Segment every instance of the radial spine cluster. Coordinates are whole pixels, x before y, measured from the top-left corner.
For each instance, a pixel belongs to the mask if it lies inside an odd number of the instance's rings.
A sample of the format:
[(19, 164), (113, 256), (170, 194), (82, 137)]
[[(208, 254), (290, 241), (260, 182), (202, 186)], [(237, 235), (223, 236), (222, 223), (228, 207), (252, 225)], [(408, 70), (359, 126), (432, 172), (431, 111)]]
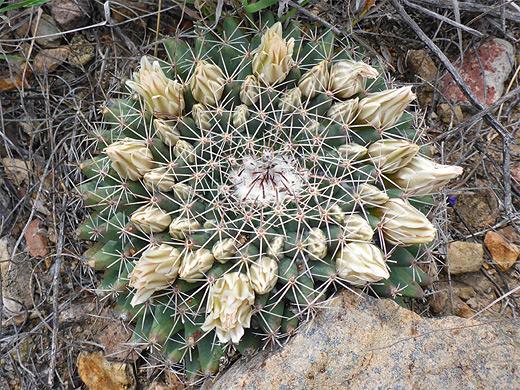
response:
[(268, 343), (278, 343), (295, 332), (299, 321), (339, 289), (354, 286), (399, 301), (401, 296), (420, 298), (432, 278), (417, 265), (426, 247), (436, 236), (435, 228), (426, 216), (436, 192), (463, 169), (434, 163), (416, 143), (421, 137), (405, 108), (416, 98), (410, 87), (387, 89), (377, 69), (362, 61), (360, 49), (338, 40), (330, 33), (304, 32), (293, 23), (284, 29), (268, 17), (268, 22), (253, 30), (242, 28), (234, 18), (226, 18), (217, 30), (199, 28), (191, 40), (166, 39), (167, 62), (143, 56), (138, 69), (126, 83), (127, 97), (113, 100), (102, 110), (109, 128), (95, 132), (93, 158), (80, 164), (86, 179), (77, 190), (91, 214), (77, 230), (80, 237), (94, 242), (83, 256), (91, 267), (105, 273), (98, 292), (117, 301), (116, 308), (123, 318), (136, 323), (134, 341), (156, 345), (170, 362), (182, 364), (190, 381), (217, 372), (222, 356), (236, 350), (245, 355)]

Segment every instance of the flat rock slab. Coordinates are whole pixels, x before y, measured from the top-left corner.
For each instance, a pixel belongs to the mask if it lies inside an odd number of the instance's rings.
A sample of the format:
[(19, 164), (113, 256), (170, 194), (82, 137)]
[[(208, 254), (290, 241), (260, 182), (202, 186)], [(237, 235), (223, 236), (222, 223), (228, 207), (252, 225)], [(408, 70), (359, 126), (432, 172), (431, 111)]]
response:
[(285, 346), (274, 352), (265, 351), (257, 354), (248, 361), (244, 359), (237, 362), (208, 388), (212, 390), (265, 389), (303, 390), (308, 389), (436, 389), (517, 389), (520, 382), (520, 329), (518, 322), (506, 320), (502, 321), (469, 320), (456, 317), (447, 317), (436, 319), (426, 319), (389, 301), (366, 297), (361, 298), (348, 291), (336, 298), (309, 323)]
[[(510, 43), (502, 39), (494, 38), (484, 42), (476, 51), (472, 49), (467, 52), (461, 67), (460, 62), (454, 63), (465, 82), (474, 93), (480, 102), (491, 105), (502, 96), (504, 89), (504, 83), (507, 79), (513, 67), (514, 61), (514, 48)], [(449, 74), (443, 79), (444, 87), (443, 93), (449, 101), (462, 102), (468, 101), (467, 99)]]

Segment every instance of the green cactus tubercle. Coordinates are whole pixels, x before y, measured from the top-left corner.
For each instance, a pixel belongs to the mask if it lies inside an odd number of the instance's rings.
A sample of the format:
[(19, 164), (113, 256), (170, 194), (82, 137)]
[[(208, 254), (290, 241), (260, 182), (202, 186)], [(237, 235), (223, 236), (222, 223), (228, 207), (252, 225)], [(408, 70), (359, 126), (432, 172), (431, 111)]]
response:
[(126, 81), (127, 97), (110, 101), (102, 111), (108, 127), (94, 133), (93, 158), (80, 164), (86, 180), (76, 188), (91, 214), (76, 232), (81, 238), (95, 242), (83, 255), (90, 266), (105, 273), (97, 292), (115, 297), (117, 310), (123, 318), (136, 323), (134, 341), (155, 344), (170, 362), (184, 364), (189, 381), (217, 372), (221, 358), (232, 349), (247, 355), (267, 342), (276, 343), (295, 332), (299, 321), (339, 288), (350, 286), (364, 287), (382, 297), (423, 297), (423, 288), (433, 281), (417, 264), (436, 231), (425, 215), (433, 203), (431, 195), (462, 169), (433, 163), (416, 144), (421, 137), (405, 107), (416, 97), (409, 87), (387, 89), (377, 69), (363, 62), (359, 50), (327, 33), (321, 36), (290, 23), (283, 34), (280, 22), (249, 31), (229, 17), (215, 30), (199, 29), (190, 41), (170, 38), (165, 41), (168, 61), (144, 57), (132, 80)]

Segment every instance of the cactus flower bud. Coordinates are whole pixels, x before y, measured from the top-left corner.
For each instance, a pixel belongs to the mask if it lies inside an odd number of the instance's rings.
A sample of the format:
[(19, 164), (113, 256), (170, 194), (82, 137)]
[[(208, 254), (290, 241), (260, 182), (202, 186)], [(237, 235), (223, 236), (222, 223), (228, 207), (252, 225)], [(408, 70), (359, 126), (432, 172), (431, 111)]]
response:
[(220, 99), (223, 93), (226, 80), (224, 75), (219, 67), (202, 60), (198, 61), (198, 62), (191, 80), (190, 85), (191, 91), (193, 96), (198, 102), (208, 106), (214, 106)]
[(346, 159), (352, 161), (357, 161), (361, 159), (366, 155), (368, 151), (367, 148), (361, 145), (353, 143), (348, 143), (348, 144), (340, 146), (338, 150), (341, 155)]
[(155, 205), (146, 205), (141, 207), (134, 212), (131, 217), (131, 222), (135, 224), (137, 228), (146, 234), (154, 233), (158, 233), (164, 231), (168, 226), (171, 222), (171, 216), (159, 207)]
[(358, 109), (359, 102), (359, 98), (356, 98), (334, 103), (330, 108), (326, 114), (334, 121), (342, 125), (348, 125), (352, 123), (356, 117)]
[(368, 124), (377, 129), (385, 129), (391, 127), (396, 124), (401, 117), (408, 104), (414, 100), (417, 96), (411, 91), (411, 87), (404, 87), (396, 89), (369, 94), (364, 98), (360, 100), (359, 104), (358, 115), (355, 120), (355, 124)]
[(228, 273), (214, 283), (210, 288), (206, 312), (206, 319), (201, 329), (206, 332), (216, 328), (216, 333), (221, 343), (226, 343), (230, 341), (234, 343), (238, 343), (244, 334), (244, 329), (250, 327), (250, 323), (255, 296), (254, 292), (246, 275), (236, 272)]
[(405, 140), (382, 140), (373, 143), (368, 149), (368, 153), (371, 159), (371, 163), (382, 171), (388, 174), (393, 173), (397, 171), (409, 163), (412, 158), (416, 155), (420, 148), (418, 145)]
[(155, 190), (166, 192), (171, 191), (175, 183), (175, 177), (171, 171), (163, 167), (155, 168), (147, 172), (143, 177), (143, 183), (146, 188), (151, 192)]
[(196, 160), (196, 155), (194, 151), (194, 147), (188, 142), (183, 140), (179, 140), (173, 147), (173, 152), (174, 156), (180, 158), (186, 162), (190, 164), (194, 164)]
[(336, 269), (339, 277), (354, 285), (364, 285), (368, 282), (375, 282), (389, 278), (390, 275), (384, 260), (381, 250), (373, 244), (357, 242), (347, 244), (342, 247), (341, 251), (336, 259)]
[(225, 263), (231, 259), (237, 253), (238, 249), (238, 242), (233, 238), (224, 238), (226, 239), (220, 240), (213, 245), (212, 252), (216, 260), (221, 263)]
[(299, 87), (295, 87), (295, 88), (288, 90), (280, 99), (278, 103), (278, 108), (282, 110), (282, 112), (287, 113), (293, 112), (301, 105), (302, 101), (302, 93)]
[(364, 91), (365, 83), (366, 79), (375, 79), (378, 75), (377, 70), (370, 66), (364, 63), (347, 60), (343, 60), (333, 64), (331, 68), (329, 88), (337, 98), (345, 99)]
[(393, 182), (405, 192), (420, 196), (436, 192), (450, 180), (460, 175), (463, 171), (462, 167), (439, 164), (429, 159), (419, 156), (414, 156), (409, 163), (390, 177)]
[(209, 131), (211, 128), (211, 119), (212, 119), (210, 111), (202, 104), (198, 103), (193, 105), (192, 110), (192, 116), (194, 120), (196, 125), (199, 129)]
[(277, 261), (267, 256), (263, 256), (252, 264), (249, 268), (249, 277), (253, 290), (258, 294), (262, 295), (272, 291), (278, 280), (278, 265)]
[(322, 259), (326, 256), (327, 252), (327, 238), (325, 234), (321, 229), (317, 228), (311, 228), (304, 242), (306, 250), (309, 254), (309, 258), (313, 260)]
[(247, 105), (243, 104), (235, 108), (232, 115), (232, 119), (233, 125), (236, 129), (240, 129), (242, 127), (247, 123), (249, 116), (249, 111)]
[(346, 216), (345, 213), (340, 206), (336, 203), (331, 206), (327, 209), (327, 213), (330, 218), (331, 219), (341, 225), (343, 225), (345, 221)]
[(198, 250), (191, 252), (186, 253), (183, 260), (179, 270), (179, 278), (186, 281), (190, 283), (194, 283), (203, 278), (205, 273), (210, 270), (214, 262), (214, 258), (210, 250), (206, 249), (198, 249)]
[(129, 275), (130, 281), (129, 286), (135, 288), (136, 292), (130, 303), (133, 307), (146, 301), (156, 291), (167, 288), (177, 278), (180, 265), (181, 265), (181, 252), (177, 249), (169, 245), (163, 244), (162, 245), (151, 247), (144, 251), (138, 261), (137, 261), (133, 270)]
[(279, 260), (283, 255), (285, 240), (283, 236), (275, 236), (269, 243), (267, 249), (267, 255), (271, 257)]
[(173, 189), (175, 199), (185, 201), (189, 199), (193, 196), (194, 191), (192, 187), (183, 183), (177, 183), (172, 186), (172, 191)]
[(358, 186), (357, 193), (361, 199), (364, 205), (368, 207), (374, 207), (379, 206), (385, 203), (389, 200), (389, 196), (385, 192), (380, 190), (375, 186), (367, 183), (363, 183)]
[(241, 86), (241, 90), (239, 94), (241, 102), (249, 106), (254, 104), (258, 101), (260, 93), (260, 85), (257, 78), (252, 75), (248, 75), (245, 79)]
[(168, 146), (172, 146), (176, 144), (180, 138), (180, 132), (175, 127), (176, 121), (169, 121), (158, 118), (153, 120), (154, 126), (158, 137)]
[(408, 246), (408, 245), (429, 243), (435, 238), (436, 230), (430, 221), (419, 211), (407, 202), (399, 198), (393, 198), (374, 211), (374, 215), (381, 220), (380, 224), (385, 240), (394, 245)]
[(200, 229), (200, 223), (196, 219), (192, 219), (179, 217), (172, 221), (169, 227), (169, 234), (174, 238), (181, 240), (183, 240), (191, 234)]
[(252, 69), (255, 76), (265, 85), (274, 85), (284, 81), (293, 64), (292, 56), (294, 47), (294, 37), (287, 41), (282, 37), (282, 27), (280, 22), (276, 22), (261, 38), (261, 43), (252, 61)]
[(304, 97), (312, 99), (320, 92), (326, 92), (329, 81), (328, 61), (323, 59), (319, 64), (315, 65), (312, 69), (308, 71), (301, 77), (298, 85)]
[(344, 236), (347, 240), (352, 241), (359, 241), (370, 242), (372, 239), (374, 231), (366, 219), (356, 214), (351, 214), (345, 217)]
[(182, 115), (185, 105), (181, 84), (176, 81), (167, 78), (158, 61), (150, 62), (147, 57), (142, 57), (140, 70), (133, 75), (134, 81), (127, 81), (127, 85), (138, 93), (144, 100), (146, 110), (152, 114), (159, 117), (177, 116)]
[(152, 153), (144, 140), (136, 140), (128, 138), (115, 142), (106, 147), (105, 152), (112, 162), (112, 167), (123, 179), (127, 179), (135, 181), (143, 177), (144, 174), (153, 168), (154, 164)]

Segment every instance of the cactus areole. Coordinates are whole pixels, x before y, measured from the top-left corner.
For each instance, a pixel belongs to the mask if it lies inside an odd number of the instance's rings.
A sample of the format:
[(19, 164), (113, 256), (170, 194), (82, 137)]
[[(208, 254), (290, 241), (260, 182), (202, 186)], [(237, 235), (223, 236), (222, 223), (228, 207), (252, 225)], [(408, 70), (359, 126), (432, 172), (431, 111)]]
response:
[(268, 16), (268, 22), (253, 30), (242, 27), (234, 18), (227, 18), (216, 30), (197, 29), (193, 38), (165, 40), (168, 61), (143, 57), (132, 79), (125, 82), (126, 97), (110, 101), (103, 110), (107, 126), (92, 133), (92, 158), (80, 164), (86, 180), (76, 188), (91, 214), (77, 230), (79, 237), (95, 242), (83, 256), (91, 267), (105, 273), (97, 292), (114, 298), (119, 315), (136, 324), (133, 341), (154, 344), (168, 361), (185, 371), (187, 381), (194, 382), (217, 371), (222, 357), (235, 351), (247, 354), (267, 343), (277, 344), (295, 332), (298, 323), (341, 287), (358, 286), (369, 292), (400, 301), (402, 296), (420, 298), (432, 278), (419, 265), (425, 262), (425, 247), (435, 238), (435, 228), (427, 217), (435, 192), (462, 171), (459, 167), (436, 164), (420, 149), (421, 130), (414, 127), (413, 118), (404, 109), (416, 98), (410, 87), (388, 89), (376, 67), (369, 65), (358, 47), (336, 40), (332, 34), (305, 33), (293, 23), (284, 30)]

